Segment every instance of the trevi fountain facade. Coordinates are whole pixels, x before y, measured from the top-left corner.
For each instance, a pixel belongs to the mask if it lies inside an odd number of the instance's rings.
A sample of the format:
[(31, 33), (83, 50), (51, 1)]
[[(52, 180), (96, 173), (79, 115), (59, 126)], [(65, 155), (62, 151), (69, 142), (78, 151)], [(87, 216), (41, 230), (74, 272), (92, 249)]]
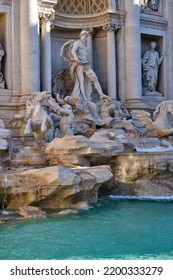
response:
[(43, 209), (75, 209), (86, 208), (91, 203), (97, 202), (98, 195), (113, 194), (118, 196), (153, 197), (168, 197), (173, 195), (173, 44), (173, 3), (169, 0), (148, 1), (138, 0), (8, 0), (0, 0), (0, 140), (0, 207), (4, 212), (15, 208), (23, 216), (45, 216)]

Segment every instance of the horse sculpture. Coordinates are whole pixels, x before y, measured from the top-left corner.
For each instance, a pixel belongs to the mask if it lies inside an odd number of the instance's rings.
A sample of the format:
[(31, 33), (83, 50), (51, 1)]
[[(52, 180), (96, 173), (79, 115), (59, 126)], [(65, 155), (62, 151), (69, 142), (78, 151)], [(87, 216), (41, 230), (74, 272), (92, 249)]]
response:
[(24, 135), (28, 135), (33, 134), (35, 140), (44, 140), (47, 142), (53, 140), (54, 136), (54, 129), (53, 122), (47, 111), (43, 108), (43, 103), (47, 101), (50, 96), (50, 93), (49, 93), (45, 91), (41, 92), (36, 92), (31, 94), (26, 103), (26, 109), (23, 115), (22, 116), (17, 114), (13, 118), (10, 122), (13, 126), (19, 126), (25, 125), (24, 134)]
[(158, 137), (164, 137), (173, 134), (173, 100), (167, 100), (169, 101), (164, 101), (157, 105), (155, 112), (153, 114), (153, 118), (152, 118), (150, 113), (143, 111), (135, 110), (134, 113), (136, 116), (140, 121), (146, 128), (147, 129), (146, 134)]

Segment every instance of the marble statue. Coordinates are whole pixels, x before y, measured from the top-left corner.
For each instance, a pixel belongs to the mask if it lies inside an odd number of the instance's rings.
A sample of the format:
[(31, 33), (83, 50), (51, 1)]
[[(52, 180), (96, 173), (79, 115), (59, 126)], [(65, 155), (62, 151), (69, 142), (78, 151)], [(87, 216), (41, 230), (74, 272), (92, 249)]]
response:
[(157, 83), (158, 79), (158, 70), (159, 66), (162, 62), (164, 57), (164, 53), (162, 53), (161, 57), (159, 57), (159, 53), (156, 50), (155, 52), (155, 47), (157, 46), (156, 42), (151, 42), (150, 45), (150, 49), (146, 50), (142, 58), (143, 76), (143, 87), (144, 95), (148, 92), (155, 92), (156, 90)]
[(50, 93), (49, 93), (45, 91), (41, 92), (36, 92), (32, 93), (30, 97), (27, 99), (26, 103), (26, 107), (25, 111), (23, 115), (16, 114), (10, 122), (13, 126), (19, 126), (25, 125), (24, 134), (24, 135), (28, 135), (33, 134), (35, 140), (44, 140), (47, 142), (52, 141), (54, 137), (53, 135), (54, 127), (53, 122), (47, 111), (43, 106), (43, 103), (47, 101), (50, 95)]
[(107, 98), (107, 97), (103, 92), (97, 77), (95, 73), (91, 68), (87, 59), (87, 38), (89, 35), (88, 31), (82, 30), (79, 36), (79, 40), (70, 40), (63, 45), (60, 52), (60, 55), (64, 60), (69, 62), (69, 65), (70, 75), (75, 84), (74, 85), (73, 91), (71, 96), (78, 96), (85, 100), (86, 100), (90, 99), (92, 91), (92, 82), (100, 97), (101, 98)]
[(68, 104), (61, 105), (63, 106), (61, 107), (51, 96), (48, 100), (49, 104), (58, 112), (62, 115), (62, 118), (60, 119), (59, 126), (59, 132), (57, 136), (59, 138), (61, 138), (65, 136), (65, 135), (69, 135), (73, 136), (74, 134), (73, 129), (74, 119), (74, 115), (71, 106)]
[(168, 136), (173, 134), (173, 100), (167, 100), (169, 101), (164, 101), (162, 102), (157, 106), (152, 119), (151, 114), (145, 111), (141, 111), (135, 110), (135, 112), (134, 112), (136, 116), (146, 128), (147, 130), (145, 134), (146, 135), (157, 137), (163, 137)]

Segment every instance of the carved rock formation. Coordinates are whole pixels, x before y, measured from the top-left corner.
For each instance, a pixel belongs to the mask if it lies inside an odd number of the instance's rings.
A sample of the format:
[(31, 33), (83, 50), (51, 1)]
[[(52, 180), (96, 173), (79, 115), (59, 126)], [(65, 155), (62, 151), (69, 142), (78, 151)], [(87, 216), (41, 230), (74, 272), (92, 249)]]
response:
[(1, 205), (5, 200), (6, 205), (3, 205), (3, 208), (10, 209), (18, 209), (19, 207), (30, 206), (37, 206), (43, 208), (80, 208), (86, 206), (88, 202), (93, 202), (96, 198), (96, 194), (99, 187), (104, 183), (108, 181), (113, 177), (109, 166), (102, 166), (87, 168), (80, 168), (70, 169), (60, 166), (53, 166), (39, 169), (33, 169), (17, 173), (13, 172), (4, 174), (0, 174), (0, 189)]
[(168, 196), (173, 195), (172, 174), (173, 176), (173, 151), (163, 153), (159, 152), (127, 153), (123, 153), (117, 156), (115, 160), (111, 165), (113, 176), (113, 178), (103, 192), (108, 192), (109, 194), (124, 195), (143, 196), (147, 197), (154, 196)]
[(44, 150), (45, 155), (50, 165), (62, 165), (67, 167), (82, 166), (90, 166), (90, 163), (98, 164), (102, 164), (109, 163), (110, 159), (118, 154), (124, 150), (123, 145), (116, 139), (112, 140), (108, 139), (109, 132), (103, 132), (107, 134), (107, 137), (104, 136), (104, 138), (100, 136), (99, 138), (91, 138), (89, 139), (83, 136), (66, 136), (61, 139), (55, 139), (50, 143), (47, 144)]
[(46, 218), (47, 216), (46, 212), (45, 212), (39, 208), (38, 207), (30, 206), (26, 206), (24, 207), (19, 207), (19, 214), (25, 218)]

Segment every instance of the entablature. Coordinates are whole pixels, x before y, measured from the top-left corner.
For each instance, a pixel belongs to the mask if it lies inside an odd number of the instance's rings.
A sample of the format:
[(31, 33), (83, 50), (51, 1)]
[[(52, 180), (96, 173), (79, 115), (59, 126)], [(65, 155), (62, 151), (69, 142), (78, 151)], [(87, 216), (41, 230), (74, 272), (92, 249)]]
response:
[(153, 16), (145, 14), (141, 14), (140, 19), (140, 27), (145, 28), (154, 29), (163, 30), (161, 31), (166, 31), (168, 23), (168, 21), (162, 16), (163, 17), (159, 16)]
[(92, 28), (102, 27), (103, 25), (108, 24), (120, 28), (121, 26), (122, 21), (125, 16), (125, 14), (120, 14), (117, 10), (113, 13), (107, 10), (100, 13), (92, 14), (86, 14), (82, 16), (80, 15), (73, 14), (73, 16), (71, 15), (58, 12), (55, 13), (54, 26), (60, 28), (71, 29)]
[(38, 12), (41, 13), (45, 13), (50, 14), (54, 12), (54, 8), (53, 8), (56, 3), (57, 5), (57, 0), (38, 0)]

